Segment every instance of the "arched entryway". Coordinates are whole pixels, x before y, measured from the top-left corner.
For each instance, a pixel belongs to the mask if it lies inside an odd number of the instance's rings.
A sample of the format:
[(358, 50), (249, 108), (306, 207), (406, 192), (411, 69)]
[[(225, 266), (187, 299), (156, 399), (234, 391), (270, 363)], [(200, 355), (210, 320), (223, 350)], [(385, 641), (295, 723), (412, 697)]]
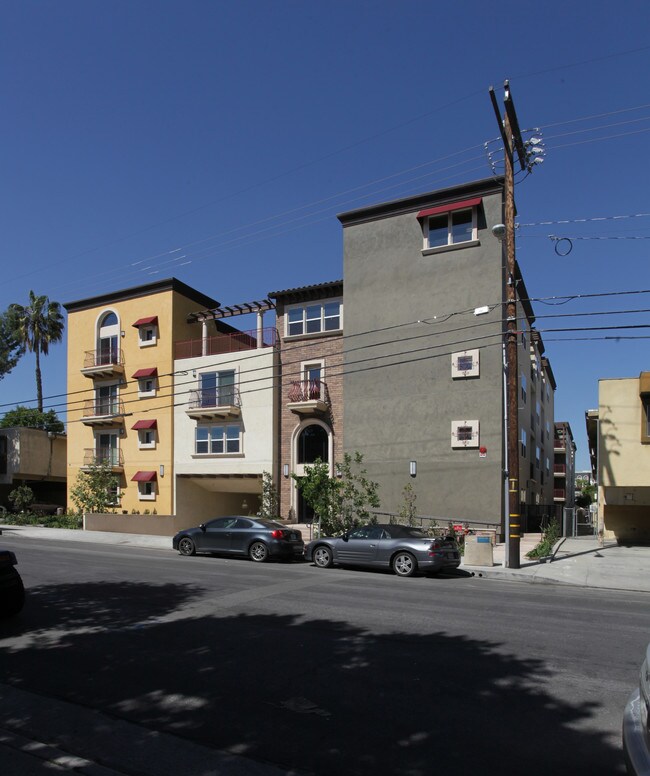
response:
[[(331, 462), (333, 457), (332, 448), (332, 431), (323, 421), (309, 420), (304, 422), (296, 429), (292, 450), (293, 465), (292, 469), (299, 477), (304, 471), (305, 465), (312, 464), (318, 460), (329, 464), (331, 473)], [(313, 510), (305, 502), (300, 491), (294, 482), (292, 496), (292, 504), (295, 510), (297, 521), (301, 523), (312, 522), (314, 515)]]

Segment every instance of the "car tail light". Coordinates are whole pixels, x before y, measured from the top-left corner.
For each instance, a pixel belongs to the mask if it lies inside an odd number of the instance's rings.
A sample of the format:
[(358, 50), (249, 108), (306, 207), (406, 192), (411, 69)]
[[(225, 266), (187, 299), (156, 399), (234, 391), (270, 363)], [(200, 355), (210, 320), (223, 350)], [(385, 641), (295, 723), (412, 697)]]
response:
[(285, 531), (283, 530), (275, 529), (277, 530), (273, 530), (271, 534), (272, 538), (277, 539), (281, 539), (285, 538)]

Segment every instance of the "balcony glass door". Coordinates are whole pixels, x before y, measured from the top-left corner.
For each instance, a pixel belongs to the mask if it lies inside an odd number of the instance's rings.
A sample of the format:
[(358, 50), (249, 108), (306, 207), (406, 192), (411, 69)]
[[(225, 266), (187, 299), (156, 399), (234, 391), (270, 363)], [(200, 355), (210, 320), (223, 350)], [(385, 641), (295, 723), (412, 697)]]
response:
[(113, 415), (118, 413), (118, 384), (99, 386), (96, 391), (96, 409), (95, 414), (99, 416), (106, 415)]
[(107, 464), (114, 466), (118, 465), (119, 460), (118, 437), (117, 433), (103, 433), (96, 436), (96, 463)]

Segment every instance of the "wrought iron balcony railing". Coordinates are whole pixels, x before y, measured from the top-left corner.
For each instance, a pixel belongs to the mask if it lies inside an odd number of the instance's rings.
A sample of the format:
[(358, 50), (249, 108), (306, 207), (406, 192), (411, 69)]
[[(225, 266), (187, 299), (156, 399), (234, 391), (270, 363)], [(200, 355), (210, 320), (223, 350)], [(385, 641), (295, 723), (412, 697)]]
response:
[(227, 388), (214, 388), (191, 391), (188, 407), (190, 410), (197, 409), (209, 409), (223, 407), (240, 407), (241, 405), (239, 390), (236, 386), (230, 386)]
[(262, 338), (258, 342), (258, 334), (257, 330), (244, 331), (212, 336), (205, 339), (197, 339), (175, 342), (174, 346), (176, 359), (194, 358), (202, 356), (211, 356), (226, 353), (234, 353), (262, 348), (275, 347), (277, 340), (277, 332), (275, 328), (268, 327), (262, 329)]
[(302, 381), (294, 381), (290, 383), (287, 398), (290, 403), (297, 403), (315, 401), (320, 401), (329, 405), (329, 397), (327, 385), (324, 381), (318, 380), (304, 380)]
[(91, 399), (84, 401), (83, 418), (95, 418), (116, 417), (124, 415), (124, 403), (120, 400), (109, 398)]
[(88, 466), (104, 464), (108, 464), (112, 467), (117, 467), (122, 468), (124, 463), (123, 453), (122, 450), (113, 448), (106, 446), (99, 446), (95, 448), (84, 449), (83, 466)]
[(117, 348), (103, 349), (85, 351), (84, 358), (84, 368), (87, 369), (99, 367), (124, 367), (124, 358), (123, 351)]

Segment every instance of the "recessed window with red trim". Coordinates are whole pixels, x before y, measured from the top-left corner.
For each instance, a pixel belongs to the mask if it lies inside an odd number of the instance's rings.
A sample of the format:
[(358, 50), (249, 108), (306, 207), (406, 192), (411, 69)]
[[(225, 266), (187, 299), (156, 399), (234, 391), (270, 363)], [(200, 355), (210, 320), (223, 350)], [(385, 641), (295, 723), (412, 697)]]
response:
[(422, 225), (423, 233), (423, 252), (432, 251), (436, 252), (458, 246), (469, 247), (470, 244), (478, 244), (478, 220), (477, 215), (482, 199), (479, 197), (471, 199), (425, 209), (419, 212), (417, 216)]

